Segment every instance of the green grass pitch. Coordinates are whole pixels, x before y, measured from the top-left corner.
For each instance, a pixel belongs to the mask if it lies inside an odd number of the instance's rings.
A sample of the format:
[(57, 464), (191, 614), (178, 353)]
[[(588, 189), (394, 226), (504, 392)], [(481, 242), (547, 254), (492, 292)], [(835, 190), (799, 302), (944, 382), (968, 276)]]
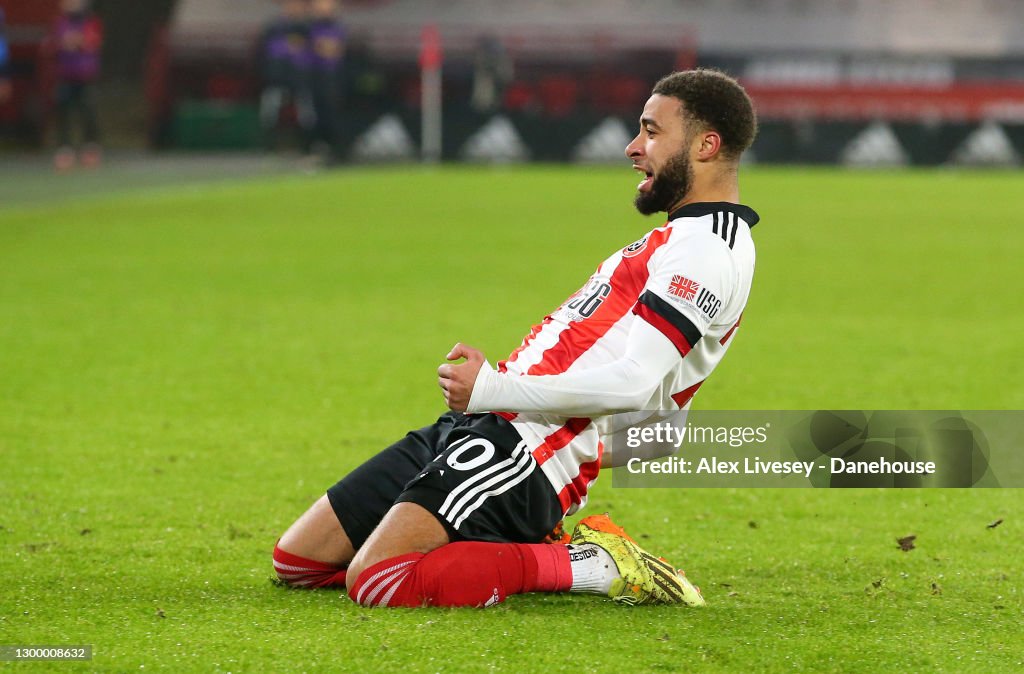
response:
[[(1024, 664), (1021, 496), (1016, 490), (623, 490), (599, 480), (587, 512), (609, 511), (653, 550), (681, 563), (706, 592), (708, 609), (624, 608), (595, 597), (529, 595), (488, 610), (362, 610), (335, 591), (290, 591), (271, 584), (270, 552), (278, 534), (337, 478), (412, 427), (427, 424), (443, 409), (434, 370), (457, 339), (481, 347), (493, 360), (511, 351), (530, 327), (583, 282), (601, 259), (657, 224), (632, 212), (633, 175), (628, 169), (535, 168), (351, 169), (315, 176), (124, 192), (51, 204), (0, 207), (0, 644), (94, 645), (92, 662), (9, 666), (13, 670), (232, 671), (1018, 671)], [(750, 168), (743, 175), (743, 200), (759, 210), (758, 265), (750, 304), (731, 352), (694, 402), (706, 409), (1022, 409), (1021, 266), (1024, 178), (1015, 173), (883, 172)], [(917, 534), (917, 549), (902, 553), (895, 539)]]

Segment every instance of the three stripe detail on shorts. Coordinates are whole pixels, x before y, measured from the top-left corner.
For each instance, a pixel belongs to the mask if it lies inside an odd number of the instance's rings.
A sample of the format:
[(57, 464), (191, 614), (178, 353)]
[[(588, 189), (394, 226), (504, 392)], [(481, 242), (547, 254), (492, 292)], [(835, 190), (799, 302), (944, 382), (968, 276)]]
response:
[[(439, 514), (451, 523), (453, 527), (457, 530), (465, 520), (491, 496), (502, 494), (526, 479), (538, 465), (531, 453), (526, 450), (527, 442), (521, 441), (513, 450), (509, 458), (502, 460), (474, 475), (459, 485), (449, 493), (439, 510)], [(451, 450), (466, 439), (452, 445)]]

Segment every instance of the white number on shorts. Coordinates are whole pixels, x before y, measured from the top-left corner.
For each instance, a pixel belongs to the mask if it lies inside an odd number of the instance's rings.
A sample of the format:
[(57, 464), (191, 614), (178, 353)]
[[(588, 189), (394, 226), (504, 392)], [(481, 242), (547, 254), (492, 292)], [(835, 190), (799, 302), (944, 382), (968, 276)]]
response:
[[(494, 445), (489, 441), (482, 438), (478, 438), (463, 444), (450, 454), (447, 459), (447, 464), (453, 469), (466, 471), (474, 469), (484, 464), (493, 457), (495, 450)], [(468, 452), (473, 453), (474, 448), (483, 448), (478, 455), (464, 462), (459, 459)]]

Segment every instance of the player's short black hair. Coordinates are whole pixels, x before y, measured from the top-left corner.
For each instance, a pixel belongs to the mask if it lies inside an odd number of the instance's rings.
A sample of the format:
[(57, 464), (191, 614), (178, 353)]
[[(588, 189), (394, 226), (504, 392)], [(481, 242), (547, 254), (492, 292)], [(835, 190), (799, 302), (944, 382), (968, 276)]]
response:
[(743, 87), (733, 78), (719, 70), (699, 68), (691, 70), (676, 72), (664, 77), (655, 84), (652, 94), (675, 97), (682, 102), (686, 114), (699, 123), (718, 132), (722, 139), (722, 151), (727, 157), (736, 158), (752, 144), (757, 132), (757, 121), (752, 102)]

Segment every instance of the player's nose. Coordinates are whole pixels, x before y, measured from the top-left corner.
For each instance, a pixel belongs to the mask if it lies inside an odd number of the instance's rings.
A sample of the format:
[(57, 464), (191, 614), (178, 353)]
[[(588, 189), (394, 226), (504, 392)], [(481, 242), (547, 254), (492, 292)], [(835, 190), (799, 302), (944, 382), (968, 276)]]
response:
[(628, 158), (633, 159), (642, 156), (642, 145), (640, 142), (640, 135), (638, 134), (625, 148), (625, 154)]

